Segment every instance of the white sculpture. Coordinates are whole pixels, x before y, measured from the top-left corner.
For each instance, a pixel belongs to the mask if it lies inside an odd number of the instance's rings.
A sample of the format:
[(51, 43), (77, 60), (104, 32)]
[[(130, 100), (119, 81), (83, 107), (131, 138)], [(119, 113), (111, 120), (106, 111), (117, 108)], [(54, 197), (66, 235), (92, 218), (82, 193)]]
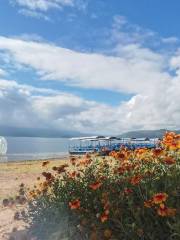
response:
[(7, 151), (7, 142), (5, 138), (0, 136), (0, 155), (5, 155)]

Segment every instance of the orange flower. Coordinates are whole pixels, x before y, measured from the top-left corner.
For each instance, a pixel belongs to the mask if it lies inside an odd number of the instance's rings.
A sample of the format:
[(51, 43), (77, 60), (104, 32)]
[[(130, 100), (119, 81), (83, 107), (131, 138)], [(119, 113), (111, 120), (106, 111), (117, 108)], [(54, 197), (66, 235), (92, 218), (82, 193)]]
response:
[(169, 217), (175, 216), (176, 212), (176, 209), (172, 208), (169, 208), (167, 207), (163, 204), (161, 204), (159, 208), (157, 210), (157, 214), (162, 217), (168, 216), (166, 217), (170, 216)]
[(174, 158), (170, 157), (166, 157), (164, 161), (164, 163), (168, 164), (166, 165), (171, 165), (176, 163), (176, 160)]
[(79, 199), (76, 199), (76, 200), (69, 202), (69, 206), (71, 210), (79, 209), (80, 207), (80, 203)]
[(172, 143), (172, 142), (174, 139), (176, 135), (174, 132), (166, 132), (165, 137), (164, 135), (163, 141), (165, 144), (169, 144)]
[(139, 155), (145, 154), (148, 150), (147, 148), (139, 148), (135, 150), (135, 153)]
[(132, 185), (136, 185), (139, 184), (142, 178), (141, 176), (135, 176), (131, 178), (130, 182)]
[(179, 148), (180, 146), (179, 138), (179, 134), (177, 135), (173, 132), (167, 132), (164, 137), (163, 140), (163, 144), (171, 150), (175, 150)]
[(89, 185), (89, 186), (92, 190), (96, 190), (100, 188), (102, 184), (102, 183), (97, 181), (97, 182), (94, 183)]
[(109, 154), (109, 156), (115, 157), (116, 155), (116, 151), (111, 151)]
[(124, 153), (118, 152), (116, 156), (117, 159), (125, 159), (126, 157), (126, 155)]
[(161, 203), (165, 202), (168, 196), (166, 193), (158, 193), (154, 195), (153, 198), (153, 203), (157, 204), (161, 204)]
[(157, 148), (153, 150), (153, 155), (157, 157), (158, 156), (159, 156), (163, 153), (163, 149), (159, 148)]
[(144, 201), (144, 206), (147, 208), (151, 208), (153, 204), (153, 201), (151, 200), (146, 200), (148, 201)]
[(171, 217), (176, 215), (177, 210), (174, 208), (167, 208), (166, 210), (167, 216), (171, 216)]
[(69, 177), (71, 178), (75, 178), (77, 174), (76, 175), (76, 171), (71, 172), (73, 173), (69, 173)]
[(108, 214), (104, 213), (100, 216), (100, 218), (102, 223), (103, 223), (108, 220)]

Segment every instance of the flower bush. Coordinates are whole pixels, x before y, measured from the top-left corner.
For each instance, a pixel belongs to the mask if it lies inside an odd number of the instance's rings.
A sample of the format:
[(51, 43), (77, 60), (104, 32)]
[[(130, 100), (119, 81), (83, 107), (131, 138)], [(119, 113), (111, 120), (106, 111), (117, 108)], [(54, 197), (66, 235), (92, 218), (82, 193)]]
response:
[[(62, 211), (67, 212), (69, 221), (76, 229), (79, 235), (74, 235), (69, 239), (87, 239), (94, 240), (109, 239), (134, 240), (138, 239), (151, 240), (157, 240), (180, 239), (180, 135), (170, 132), (163, 137), (160, 148), (152, 149), (141, 148), (132, 151), (122, 147), (118, 152), (112, 151), (109, 156), (105, 157), (94, 155), (87, 155), (82, 158), (75, 157), (71, 157), (69, 164), (58, 166), (54, 166), (51, 172), (42, 172), (44, 181), (39, 183), (39, 187), (32, 190), (28, 193), (30, 201), (29, 206), (29, 215), (31, 218), (31, 224), (43, 223), (47, 222), (49, 227), (53, 220), (61, 219), (61, 215)], [(42, 165), (45, 168), (48, 161)]]

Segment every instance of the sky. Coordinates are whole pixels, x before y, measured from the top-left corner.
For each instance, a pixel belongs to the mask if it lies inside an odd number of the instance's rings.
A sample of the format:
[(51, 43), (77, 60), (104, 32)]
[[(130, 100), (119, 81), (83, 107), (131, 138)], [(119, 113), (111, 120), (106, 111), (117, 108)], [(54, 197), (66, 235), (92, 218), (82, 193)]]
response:
[(0, 13), (0, 126), (23, 128), (50, 129), (66, 132), (76, 131), (81, 133), (104, 134), (114, 135), (133, 130), (158, 129), (180, 129), (180, 30), (179, 26), (180, 18), (180, 0), (165, 1), (159, 0), (33, 0), (1, 0)]

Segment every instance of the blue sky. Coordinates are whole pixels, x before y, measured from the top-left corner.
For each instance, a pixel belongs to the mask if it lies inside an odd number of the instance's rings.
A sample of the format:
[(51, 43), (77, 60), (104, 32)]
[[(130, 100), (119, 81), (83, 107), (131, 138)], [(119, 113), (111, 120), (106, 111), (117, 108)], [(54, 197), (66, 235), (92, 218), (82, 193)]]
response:
[[(125, 0), (34, 0), (2, 0), (0, 11), (0, 125), (31, 127), (38, 127), (53, 128), (67, 131), (76, 130), (80, 132), (87, 132), (113, 134), (129, 130), (166, 128), (175, 129), (180, 127), (180, 109), (178, 104), (180, 88), (179, 66), (180, 68), (179, 47), (180, 31), (179, 27), (180, 15), (180, 4), (178, 0), (171, 1), (153, 0)], [(5, 122), (6, 116), (11, 116), (9, 120)]]

